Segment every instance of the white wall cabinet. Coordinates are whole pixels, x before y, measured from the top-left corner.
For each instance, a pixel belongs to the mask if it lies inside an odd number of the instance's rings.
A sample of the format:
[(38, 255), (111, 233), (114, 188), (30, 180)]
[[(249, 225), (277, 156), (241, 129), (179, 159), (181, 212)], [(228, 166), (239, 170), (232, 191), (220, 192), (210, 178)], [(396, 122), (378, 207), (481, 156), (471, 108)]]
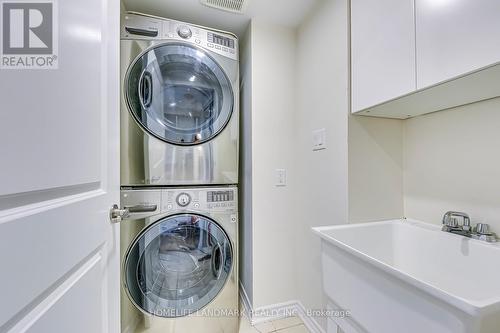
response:
[(415, 66), (415, 35), (414, 12), (414, 0), (353, 0), (351, 6), (351, 19), (352, 103), (353, 113), (411, 92), (416, 89)]
[(351, 11), (352, 112), (363, 115), (403, 119), (500, 96), (500, 20), (498, 16), (500, 12), (500, 0), (383, 0), (379, 1), (359, 0), (352, 0)]
[(450, 79), (492, 64), (500, 60), (500, 0), (416, 0), (416, 34), (417, 56), (417, 88), (421, 89)]

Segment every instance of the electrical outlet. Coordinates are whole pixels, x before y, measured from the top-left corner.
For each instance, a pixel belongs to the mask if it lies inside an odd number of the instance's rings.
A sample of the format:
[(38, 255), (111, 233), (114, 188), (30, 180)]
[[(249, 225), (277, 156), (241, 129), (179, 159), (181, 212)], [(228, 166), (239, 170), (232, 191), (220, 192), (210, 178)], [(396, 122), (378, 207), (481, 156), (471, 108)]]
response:
[(326, 149), (326, 132), (325, 128), (321, 128), (323, 129), (319, 129), (312, 131), (312, 137), (313, 141), (312, 150), (315, 151)]
[(276, 181), (275, 185), (278, 186), (286, 186), (287, 184), (286, 169), (276, 169), (275, 171)]

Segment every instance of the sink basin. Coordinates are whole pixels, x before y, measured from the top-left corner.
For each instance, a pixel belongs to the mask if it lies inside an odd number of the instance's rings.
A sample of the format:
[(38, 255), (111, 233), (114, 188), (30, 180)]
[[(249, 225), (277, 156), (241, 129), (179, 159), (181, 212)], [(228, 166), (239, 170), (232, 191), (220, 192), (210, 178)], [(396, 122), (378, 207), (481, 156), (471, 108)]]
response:
[(404, 219), (370, 223), (312, 228), (322, 239), (323, 288), (331, 307), (350, 311), (350, 317), (331, 319), (346, 332), (393, 333), (407, 332), (412, 333), (500, 333), (500, 247), (497, 243), (491, 244), (440, 231), (440, 226), (413, 220)]

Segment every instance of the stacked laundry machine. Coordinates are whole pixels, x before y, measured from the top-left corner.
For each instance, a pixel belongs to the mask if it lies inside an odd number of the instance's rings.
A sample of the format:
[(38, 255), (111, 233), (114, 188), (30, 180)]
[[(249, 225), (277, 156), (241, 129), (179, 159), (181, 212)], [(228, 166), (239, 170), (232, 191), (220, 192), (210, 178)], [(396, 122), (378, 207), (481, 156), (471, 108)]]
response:
[(238, 331), (238, 162), (239, 128), (239, 79), (238, 38), (232, 34), (185, 23), (132, 12), (128, 12), (122, 17), (121, 38), (121, 67), (122, 89), (121, 112), (121, 207), (124, 217), (121, 223), (122, 285), (121, 307), (122, 332), (181, 333), (197, 332), (214, 333), (234, 333)]

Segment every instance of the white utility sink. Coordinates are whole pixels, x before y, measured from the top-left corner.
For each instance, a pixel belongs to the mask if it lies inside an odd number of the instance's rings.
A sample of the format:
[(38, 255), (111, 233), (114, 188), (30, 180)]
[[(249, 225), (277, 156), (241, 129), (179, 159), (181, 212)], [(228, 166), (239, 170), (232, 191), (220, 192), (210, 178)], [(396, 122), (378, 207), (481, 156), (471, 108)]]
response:
[(349, 309), (351, 316), (346, 318), (330, 318), (346, 332), (397, 333), (500, 333), (500, 246), (496, 243), (487, 243), (440, 231), (440, 226), (412, 220), (392, 220), (381, 222), (312, 228), (322, 239), (323, 288), (332, 308)]

